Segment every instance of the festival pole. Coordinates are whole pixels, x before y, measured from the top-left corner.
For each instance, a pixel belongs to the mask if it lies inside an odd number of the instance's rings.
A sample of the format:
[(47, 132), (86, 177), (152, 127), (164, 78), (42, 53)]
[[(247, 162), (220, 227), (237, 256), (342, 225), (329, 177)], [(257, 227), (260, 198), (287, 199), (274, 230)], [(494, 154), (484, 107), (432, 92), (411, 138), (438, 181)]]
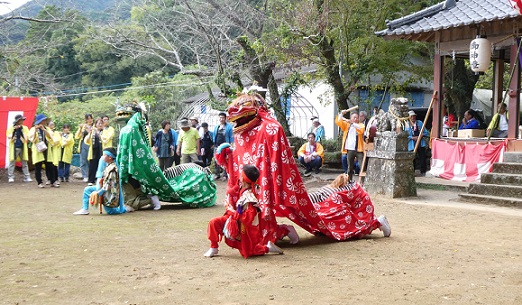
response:
[(426, 114), (425, 119), (422, 125), (422, 127), (419, 133), (419, 135), (417, 139), (415, 147), (413, 152), (416, 153), (419, 145), (421, 141), (423, 132), (425, 128), (426, 124), (426, 120), (428, 119), (431, 112), (431, 111), (434, 101), (438, 98), (436, 97), (438, 92), (439, 91), (435, 90), (432, 96), (432, 98)]

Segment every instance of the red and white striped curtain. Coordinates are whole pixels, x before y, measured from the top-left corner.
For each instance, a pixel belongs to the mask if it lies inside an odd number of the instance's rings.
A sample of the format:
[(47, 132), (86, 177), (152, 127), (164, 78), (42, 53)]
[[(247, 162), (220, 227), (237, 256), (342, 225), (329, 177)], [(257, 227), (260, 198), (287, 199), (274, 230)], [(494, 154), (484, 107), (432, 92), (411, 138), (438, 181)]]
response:
[(490, 172), (494, 162), (502, 162), (503, 158), (503, 154), (507, 146), (507, 140), (492, 141), (488, 144), (487, 142), (476, 142), (466, 141), (460, 142), (438, 139), (432, 140), (432, 156), (430, 173), (434, 176), (449, 180), (464, 181), (470, 182), (479, 180), (482, 173)]

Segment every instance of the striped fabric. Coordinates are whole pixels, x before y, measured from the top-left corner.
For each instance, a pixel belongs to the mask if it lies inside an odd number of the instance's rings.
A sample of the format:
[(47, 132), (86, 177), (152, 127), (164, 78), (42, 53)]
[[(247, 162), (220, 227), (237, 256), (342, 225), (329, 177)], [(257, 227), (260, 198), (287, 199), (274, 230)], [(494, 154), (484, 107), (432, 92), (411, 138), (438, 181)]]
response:
[(203, 172), (208, 175), (211, 175), (211, 170), (207, 167), (203, 167), (197, 164), (193, 163), (184, 163), (186, 164), (182, 164), (165, 169), (163, 173), (167, 179), (170, 179), (174, 177), (180, 176), (185, 170), (189, 168), (193, 168), (201, 170)]
[(334, 188), (329, 185), (327, 185), (314, 192), (312, 192), (308, 194), (312, 203), (316, 204), (325, 200), (331, 195), (338, 192), (346, 190), (351, 190), (353, 187), (355, 182), (350, 182), (338, 188)]

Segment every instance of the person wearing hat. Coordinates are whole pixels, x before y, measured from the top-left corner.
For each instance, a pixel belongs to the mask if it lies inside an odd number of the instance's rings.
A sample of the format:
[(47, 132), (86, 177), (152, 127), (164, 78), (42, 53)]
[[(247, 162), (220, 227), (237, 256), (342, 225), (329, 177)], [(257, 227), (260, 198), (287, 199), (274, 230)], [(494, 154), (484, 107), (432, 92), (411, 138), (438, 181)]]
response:
[(191, 126), (188, 119), (184, 118), (178, 123), (181, 129), (178, 139), (178, 143), (177, 147), (176, 152), (181, 158), (181, 163), (189, 163), (193, 162), (195, 163), (199, 161), (198, 157), (200, 152), (200, 136), (197, 130)]
[(39, 187), (41, 188), (45, 187), (42, 178), (41, 173), (43, 165), (45, 164), (45, 170), (47, 178), (51, 185), (51, 187), (59, 187), (55, 173), (53, 161), (53, 156), (50, 146), (53, 141), (53, 134), (51, 130), (47, 125), (47, 117), (43, 114), (38, 114), (35, 119), (34, 126), (29, 130), (28, 138), (32, 143), (32, 161), (35, 167), (35, 178)]
[(19, 158), (22, 164), (22, 168), (24, 175), (24, 182), (30, 182), (33, 180), (30, 178), (29, 171), (27, 162), (28, 158), (28, 145), (27, 147), (29, 130), (28, 127), (23, 125), (24, 121), (27, 118), (20, 114), (16, 115), (12, 126), (7, 129), (6, 133), (7, 137), (7, 141), (9, 144), (9, 157), (8, 178), (8, 182), (10, 183), (14, 182), (14, 171), (17, 158)]
[(193, 116), (189, 118), (191, 126), (197, 130), (201, 139), (203, 136), (203, 131), (201, 125), (199, 123), (199, 119), (195, 116)]
[(313, 125), (309, 133), (313, 133), (315, 136), (315, 141), (317, 142), (321, 142), (325, 137), (325, 132), (323, 124), (322, 126), (321, 124), (318, 118), (319, 117), (313, 117), (312, 120), (312, 125)]
[(89, 205), (91, 199), (98, 197), (103, 197), (103, 206), (107, 214), (121, 214), (126, 212), (122, 190), (120, 186), (119, 171), (118, 165), (116, 163), (117, 151), (111, 147), (103, 150), (103, 156), (99, 160), (98, 167), (96, 173), (97, 182), (96, 185), (85, 187), (83, 196), (82, 207), (81, 209), (73, 213), (73, 215), (89, 215)]
[(414, 151), (416, 143), (419, 137), (421, 138), (420, 143), (417, 149), (414, 161), (414, 169), (419, 169), (422, 177), (425, 175), (427, 169), (426, 158), (426, 152), (427, 142), (425, 139), (429, 137), (429, 133), (425, 128), (421, 134), (420, 132), (422, 128), (424, 123), (421, 121), (416, 119), (416, 113), (412, 110), (408, 111), (409, 119), (409, 123), (405, 131), (409, 133), (408, 140), (408, 151)]

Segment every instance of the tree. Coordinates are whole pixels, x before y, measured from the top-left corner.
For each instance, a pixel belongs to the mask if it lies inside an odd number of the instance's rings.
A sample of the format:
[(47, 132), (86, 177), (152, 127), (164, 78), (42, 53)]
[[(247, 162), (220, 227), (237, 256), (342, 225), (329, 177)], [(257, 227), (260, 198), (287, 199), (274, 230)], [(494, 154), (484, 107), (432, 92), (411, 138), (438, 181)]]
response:
[(0, 70), (3, 77), (3, 88), (7, 91), (18, 91), (17, 94), (34, 94), (44, 91), (55, 91), (63, 87), (63, 85), (79, 84), (80, 77), (79, 73), (79, 65), (75, 58), (75, 53), (73, 49), (73, 39), (82, 31), (85, 20), (77, 11), (67, 10), (63, 11), (55, 6), (46, 6), (33, 18), (29, 18), (30, 22), (25, 38), (15, 45), (8, 45), (2, 46), (3, 62), (0, 63)]
[[(281, 1), (273, 4), (272, 11), (279, 22), (277, 29), (265, 35), (263, 42), (270, 50), (279, 54), (280, 61), (294, 61), (317, 65), (319, 69), (318, 78), (324, 79), (332, 86), (335, 100), (339, 109), (345, 109), (356, 104), (350, 95), (360, 86), (387, 88), (393, 91), (402, 91), (412, 79), (426, 78), (430, 75), (431, 67), (427, 68), (415, 65), (410, 59), (417, 56), (424, 57), (429, 55), (429, 48), (423, 44), (404, 41), (386, 41), (374, 35), (375, 30), (385, 27), (385, 20), (399, 13), (403, 13), (402, 8), (407, 7), (412, 12), (421, 5), (418, 1), (389, 0), (385, 1), (369, 1), (316, 0), (312, 1)], [(382, 75), (382, 80), (377, 84), (371, 84), (371, 77), (375, 75)], [(409, 79), (404, 77), (410, 75)]]
[(446, 61), (446, 67), (445, 82), (444, 86), (446, 90), (444, 97), (446, 103), (449, 107), (450, 112), (455, 112), (457, 116), (462, 118), (465, 111), (469, 109), (471, 104), (474, 89), (479, 77), (479, 76), (472, 72), (469, 66), (469, 61), (467, 64), (465, 59), (461, 58), (457, 58), (453, 61)]

